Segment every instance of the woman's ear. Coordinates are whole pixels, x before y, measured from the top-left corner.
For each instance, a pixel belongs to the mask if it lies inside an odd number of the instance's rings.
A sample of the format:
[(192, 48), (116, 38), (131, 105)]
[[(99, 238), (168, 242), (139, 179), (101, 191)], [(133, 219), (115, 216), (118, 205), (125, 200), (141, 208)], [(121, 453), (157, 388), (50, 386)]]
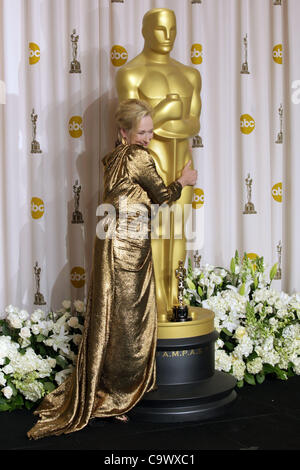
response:
[(129, 144), (129, 140), (128, 131), (127, 131), (124, 129), (120, 128), (120, 133), (122, 137), (122, 139), (121, 140), (123, 145), (127, 145)]
[(127, 138), (127, 132), (122, 128), (120, 128), (120, 132), (122, 137)]

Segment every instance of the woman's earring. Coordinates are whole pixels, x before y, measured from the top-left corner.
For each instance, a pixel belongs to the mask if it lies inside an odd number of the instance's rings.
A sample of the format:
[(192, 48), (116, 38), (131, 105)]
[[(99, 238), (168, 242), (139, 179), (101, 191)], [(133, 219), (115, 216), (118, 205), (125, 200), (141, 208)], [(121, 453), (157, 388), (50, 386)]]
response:
[(121, 141), (123, 145), (127, 145), (128, 144), (126, 138), (124, 137), (122, 137)]

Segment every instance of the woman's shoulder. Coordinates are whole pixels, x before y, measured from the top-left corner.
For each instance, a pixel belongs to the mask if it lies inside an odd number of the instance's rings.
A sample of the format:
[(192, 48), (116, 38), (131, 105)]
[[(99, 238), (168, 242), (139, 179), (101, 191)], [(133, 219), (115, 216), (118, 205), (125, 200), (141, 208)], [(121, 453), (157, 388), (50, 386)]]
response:
[(132, 144), (128, 146), (127, 154), (130, 160), (149, 162), (152, 162), (152, 157), (149, 150), (141, 145), (137, 144)]
[(150, 154), (149, 150), (141, 145), (137, 144), (132, 144), (128, 146), (128, 149), (129, 153), (137, 153), (146, 155), (150, 155)]

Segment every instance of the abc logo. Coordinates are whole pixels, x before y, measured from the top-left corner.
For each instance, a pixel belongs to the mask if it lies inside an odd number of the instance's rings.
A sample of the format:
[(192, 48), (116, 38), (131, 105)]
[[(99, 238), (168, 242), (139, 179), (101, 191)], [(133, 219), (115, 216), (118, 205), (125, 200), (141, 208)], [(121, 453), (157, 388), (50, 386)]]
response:
[(278, 183), (276, 183), (272, 188), (272, 196), (274, 200), (278, 202), (282, 202), (282, 183), (280, 182)]
[(32, 218), (37, 219), (38, 219), (42, 217), (44, 213), (44, 204), (43, 200), (37, 197), (32, 197), (31, 202), (31, 212)]
[(194, 195), (193, 199), (192, 204), (193, 209), (197, 209), (203, 206), (204, 202), (204, 193), (203, 189), (199, 188), (194, 188)]
[(282, 55), (283, 57), (282, 50), (282, 44), (278, 44), (273, 47), (272, 56), (274, 61), (279, 64), (282, 64)]
[(245, 134), (249, 134), (254, 130), (255, 126), (255, 122), (253, 118), (248, 114), (242, 114), (240, 118), (240, 128), (241, 132)]
[(84, 286), (86, 279), (86, 273), (84, 268), (78, 266), (74, 266), (76, 267), (73, 267), (70, 274), (70, 278), (72, 285), (76, 288), (80, 288)]
[(30, 42), (29, 45), (29, 64), (31, 65), (37, 63), (40, 59), (40, 49), (38, 45), (32, 42)]
[(128, 54), (125, 48), (119, 45), (114, 45), (111, 50), (111, 61), (113, 65), (117, 67), (125, 64), (128, 58)]
[(201, 44), (193, 44), (191, 48), (191, 60), (193, 64), (201, 64), (203, 60), (203, 49)]
[(80, 138), (83, 132), (82, 120), (81, 116), (72, 116), (69, 121), (69, 132), (72, 138)]

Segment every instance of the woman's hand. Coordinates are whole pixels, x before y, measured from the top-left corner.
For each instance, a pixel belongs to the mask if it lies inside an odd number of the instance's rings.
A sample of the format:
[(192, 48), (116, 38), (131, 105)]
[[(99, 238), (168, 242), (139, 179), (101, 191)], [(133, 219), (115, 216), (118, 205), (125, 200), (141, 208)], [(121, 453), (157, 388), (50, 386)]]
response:
[(184, 168), (183, 168), (181, 176), (178, 180), (178, 182), (180, 182), (183, 187), (186, 186), (192, 186), (196, 183), (197, 179), (197, 170), (190, 168), (192, 163), (192, 162), (190, 159)]

